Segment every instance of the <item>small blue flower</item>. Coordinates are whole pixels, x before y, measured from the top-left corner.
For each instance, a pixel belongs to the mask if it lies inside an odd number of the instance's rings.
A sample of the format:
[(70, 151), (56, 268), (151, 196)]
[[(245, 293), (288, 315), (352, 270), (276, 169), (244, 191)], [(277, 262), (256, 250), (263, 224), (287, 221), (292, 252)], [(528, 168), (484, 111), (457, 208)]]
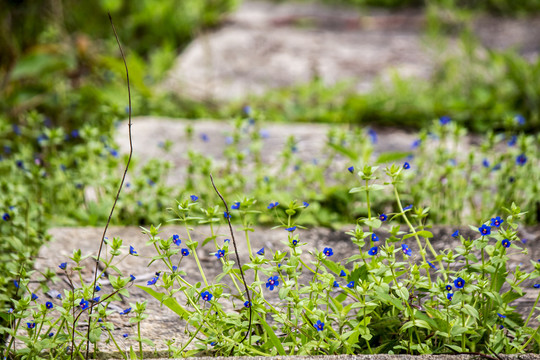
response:
[(187, 248), (183, 248), (181, 251), (182, 256), (188, 256), (190, 253), (188, 249)]
[(109, 152), (111, 156), (116, 157), (114, 158), (118, 157), (118, 153), (117, 150), (113, 149), (112, 148)]
[(131, 246), (130, 245), (130, 249), (129, 251), (130, 255), (135, 255), (137, 254), (137, 250), (136, 252), (135, 249)]
[(454, 286), (458, 289), (459, 289), (463, 288), (465, 284), (465, 280), (460, 277), (458, 277), (458, 278), (454, 280)]
[(354, 281), (350, 281), (346, 286), (349, 288), (354, 288), (355, 284)]
[(172, 238), (173, 239), (173, 243), (178, 246), (181, 244), (181, 240), (178, 234), (174, 234)]
[(527, 161), (527, 156), (525, 154), (521, 154), (517, 156), (516, 160), (516, 164), (520, 166), (524, 166)]
[(230, 239), (224, 239), (224, 243), (230, 243)]
[(38, 299), (38, 296), (33, 293), (31, 295), (31, 300), (35, 301), (36, 300)]
[(60, 300), (62, 300), (62, 296), (59, 292), (59, 294), (57, 294), (56, 298)]
[(3, 220), (5, 221), (9, 221), (11, 217), (10, 216), (8, 213), (4, 213), (2, 217)]
[(499, 163), (495, 165), (494, 165), (492, 169), (492, 171), (497, 171), (501, 169), (501, 164)]
[(292, 245), (295, 246), (298, 244), (298, 240), (297, 239), (293, 239), (292, 241)]
[(416, 139), (416, 141), (415, 139), (411, 145), (411, 149), (413, 149), (417, 148), (421, 145), (421, 141), (420, 139)]
[(59, 267), (60, 269), (65, 270), (66, 270), (67, 264), (67, 262), (64, 262), (60, 264)]
[(434, 264), (429, 261), (427, 261), (427, 262), (431, 268), (436, 269), (434, 270), (438, 270), (438, 269)]
[(386, 214), (383, 213), (379, 215), (379, 216), (380, 221), (384, 221), (383, 222), (387, 220), (387, 218), (388, 218)]
[(491, 228), (483, 224), (482, 226), (478, 228), (478, 229), (482, 236), (487, 236), (491, 234)]
[(405, 162), (403, 166), (403, 169), (410, 169), (410, 164), (407, 162)]
[(215, 256), (219, 259), (223, 257), (224, 257), (225, 253), (226, 252), (222, 249), (218, 250), (215, 254)]
[(451, 122), (451, 118), (448, 116), (441, 116), (439, 119), (439, 123), (442, 125), (446, 125)]
[(99, 303), (100, 301), (100, 296), (98, 296), (92, 299), (92, 301), (96, 303)]
[(377, 134), (374, 129), (369, 128), (368, 130), (368, 134), (373, 145), (377, 143)]
[(324, 247), (323, 254), (326, 255), (328, 257), (333, 255), (333, 249), (331, 248), (326, 247), (325, 249)]
[(409, 205), (402, 209), (405, 211), (410, 209), (414, 206), (412, 205), (413, 204)]
[(119, 315), (125, 315), (129, 313), (130, 311), (131, 313), (132, 308), (130, 307), (128, 308), (127, 308), (119, 313), (121, 314)]
[(210, 292), (206, 291), (202, 293), (201, 292), (201, 296), (204, 301), (211, 301), (211, 300), (213, 296)]
[(336, 281), (334, 281), (333, 286), (334, 287), (340, 287), (339, 283)]
[(101, 286), (100, 288), (99, 284), (95, 287), (95, 291), (98, 292), (101, 290)]
[(412, 252), (408, 246), (409, 245), (403, 244), (402, 245), (402, 249), (403, 253), (407, 255), (407, 256), (411, 256), (412, 254)]
[(122, 336), (125, 338), (127, 338), (129, 335), (126, 333), (125, 332)]
[(30, 329), (34, 329), (36, 324), (35, 322), (27, 322), (27, 328)]
[(499, 227), (504, 221), (501, 217), (497, 216), (497, 217), (491, 219), (491, 226)]
[(455, 238), (459, 237), (459, 230), (456, 230), (451, 236)]
[(285, 230), (290, 232), (294, 232), (295, 231), (297, 227), (295, 226), (291, 226), (293, 227), (286, 228)]
[(317, 320), (317, 321), (314, 325), (315, 329), (320, 332), (321, 331), (325, 328), (324, 327), (325, 324), (319, 320)]
[(52, 309), (53, 307), (53, 306), (52, 302), (48, 301), (47, 303), (46, 301), (46, 305), (45, 303), (47, 309)]
[(209, 140), (209, 138), (207, 134), (203, 133), (200, 136), (201, 140), (204, 142), (208, 142)]
[(192, 202), (196, 202), (198, 200), (198, 196), (194, 195), (190, 195), (190, 198)]
[(13, 280), (13, 283), (16, 288), (19, 288), (19, 282), (17, 280)]
[(230, 219), (231, 217), (231, 215), (227, 212), (225, 210), (224, 214), (224, 218), (226, 219)]
[(346, 274), (344, 270), (341, 270), (340, 275), (340, 277), (346, 277), (347, 274)]
[(538, 284), (534, 284), (533, 287), (538, 289), (539, 287), (540, 289), (540, 284), (536, 283)]
[(79, 304), (82, 310), (86, 310), (89, 306), (89, 302), (83, 299), (82, 298)]
[(498, 318), (506, 318), (506, 315), (505, 315), (498, 313), (496, 314), (500, 317)]
[(246, 308), (250, 308), (251, 306), (251, 305), (250, 301), (246, 300), (244, 303), (244, 307)]
[(172, 267), (172, 271), (175, 272), (178, 270), (178, 267), (174, 265)]
[(231, 207), (231, 209), (235, 209), (236, 210), (240, 208), (240, 202), (235, 202)]
[(304, 201), (303, 204), (303, 205), (306, 209), (309, 205), (309, 203)]
[(507, 145), (511, 147), (515, 145), (516, 145), (517, 141), (517, 137), (516, 135), (512, 135), (510, 139), (507, 144), (509, 144)]
[(258, 251), (257, 252), (258, 255), (264, 255), (265, 254), (264, 247), (262, 248)]
[(243, 111), (244, 115), (250, 116), (250, 115), (252, 111), (251, 107), (248, 105), (247, 105), (242, 108), (242, 113)]
[(525, 123), (525, 118), (521, 115), (517, 115), (514, 117), (514, 121), (519, 125), (524, 125)]
[(452, 285), (448, 284), (445, 286), (446, 291), (450, 292), (450, 290), (451, 292), (453, 288)]
[(483, 167), (488, 168), (490, 167), (490, 163), (489, 162), (485, 157), (482, 162)]
[(147, 282), (147, 285), (155, 285), (159, 278), (157, 277), (155, 277), (153, 278)]
[(376, 255), (378, 252), (378, 247), (375, 246), (371, 248), (368, 252), (369, 255), (372, 256)]
[(53, 337), (54, 336), (54, 332), (52, 332), (48, 334), (48, 337)]
[(279, 285), (279, 280), (278, 282), (279, 277), (278, 276), (274, 276), (272, 277), (271, 277), (267, 280), (266, 287), (271, 291), (276, 287)]
[(270, 203), (267, 207), (268, 209), (272, 209), (278, 206), (279, 204), (279, 202), (274, 202)]
[(374, 243), (375, 242), (379, 241), (379, 238), (374, 232), (371, 237), (371, 239)]
[(130, 282), (136, 280), (136, 277), (131, 274), (130, 275)]
[(354, 168), (355, 167), (351, 166), (347, 169), (350, 173), (354, 173)]
[(447, 298), (450, 302), (452, 299), (454, 294), (452, 293), (447, 293)]
[(503, 241), (502, 239), (502, 246), (506, 248), (508, 248), (510, 245), (510, 241), (508, 239), (504, 239)]

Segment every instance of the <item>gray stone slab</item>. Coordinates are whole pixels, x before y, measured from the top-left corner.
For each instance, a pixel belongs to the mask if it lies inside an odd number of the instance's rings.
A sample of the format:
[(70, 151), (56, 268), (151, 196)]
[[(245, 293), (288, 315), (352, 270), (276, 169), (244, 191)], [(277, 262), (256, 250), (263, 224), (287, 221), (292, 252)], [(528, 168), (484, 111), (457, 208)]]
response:
[[(102, 230), (97, 228), (53, 228), (50, 232), (54, 240), (41, 249), (35, 264), (36, 269), (43, 270), (48, 267), (57, 273), (59, 281), (51, 285), (52, 289), (62, 292), (68, 288), (68, 280), (64, 272), (58, 268), (59, 263), (67, 261), (69, 270), (74, 264), (68, 259), (74, 249), (80, 248), (84, 255), (96, 254)], [(165, 340), (176, 339), (179, 344), (187, 339), (184, 329), (185, 323), (167, 308), (138, 288), (133, 285), (130, 289), (131, 296), (116, 304), (114, 309), (124, 309), (136, 301), (148, 301), (148, 319), (143, 321), (141, 329), (143, 336), (151, 339), (156, 343), (157, 355), (166, 356)], [(139, 256), (124, 255), (117, 266), (126, 276), (132, 274), (137, 278), (135, 284), (143, 285), (154, 276), (156, 271), (165, 271), (165, 266), (157, 262), (147, 267), (149, 260), (155, 253), (151, 246), (145, 246), (147, 238), (138, 227), (112, 227), (108, 234), (109, 239), (117, 236), (123, 239), (125, 247), (134, 246)], [(344, 232), (352, 227), (337, 231), (321, 228), (316, 228), (299, 231), (301, 241), (307, 242), (302, 256), (306, 262), (310, 260), (309, 250), (332, 247), (334, 251), (333, 259), (339, 261), (358, 251)], [(276, 250), (287, 250), (286, 244), (287, 234), (282, 228), (278, 229), (257, 228), (250, 236), (254, 251), (264, 247), (267, 255)], [(522, 229), (520, 237), (528, 239), (526, 246), (529, 251), (528, 255), (512, 254), (510, 263), (513, 267), (521, 263), (525, 269), (531, 267), (529, 259), (540, 259), (540, 227)], [(133, 339), (136, 329), (128, 320), (129, 316), (116, 313), (106, 320), (115, 323), (114, 335), (124, 350), (136, 345)], [(211, 242), (198, 251), (199, 256), (207, 278), (211, 282), (221, 271), (221, 265), (212, 253), (216, 251)], [(436, 227), (432, 230), (435, 236), (432, 242), (436, 250), (454, 248), (458, 243), (450, 236), (454, 229), (446, 227)], [(538, 290), (531, 287), (528, 281), (525, 285), (527, 296), (513, 305), (522, 313), (527, 313), (532, 305)], [(181, 269), (187, 271), (186, 279), (192, 283), (201, 280), (194, 258), (190, 256), (182, 263)], [(168, 237), (178, 233), (185, 242), (187, 235), (184, 227), (174, 226), (162, 227), (162, 237)], [(247, 258), (247, 250), (243, 233), (237, 230), (235, 234), (239, 247), (239, 253), (243, 263)], [(119, 354), (112, 344), (106, 344), (104, 336), (100, 347), (104, 357), (113, 358)], [(209, 227), (195, 227), (191, 234), (193, 239), (201, 241), (209, 235)], [(88, 268), (84, 270), (82, 276), (85, 281), (93, 280), (93, 260), (87, 259), (84, 263)], [(224, 224), (216, 228), (219, 246), (225, 238), (231, 238)], [(421, 261), (416, 244), (411, 239), (407, 242), (414, 253), (410, 261), (417, 262)], [(43, 302), (49, 300), (59, 307), (59, 300), (49, 298), (35, 289)], [(264, 296), (273, 301), (277, 301), (277, 291), (266, 291)], [(101, 283), (104, 292), (109, 290), (108, 282), (104, 279)], [(223, 302), (225, 310), (233, 311), (232, 304)], [(248, 272), (247, 277), (248, 281), (253, 281), (253, 274)], [(387, 234), (380, 231), (379, 236), (384, 240)], [(463, 228), (461, 233), (470, 234), (470, 230)], [(153, 350), (145, 346), (149, 357)], [(121, 336), (125, 333), (129, 333), (128, 339)], [(77, 277), (73, 277), (73, 281), (77, 283)], [(180, 304), (183, 299), (179, 296)]]

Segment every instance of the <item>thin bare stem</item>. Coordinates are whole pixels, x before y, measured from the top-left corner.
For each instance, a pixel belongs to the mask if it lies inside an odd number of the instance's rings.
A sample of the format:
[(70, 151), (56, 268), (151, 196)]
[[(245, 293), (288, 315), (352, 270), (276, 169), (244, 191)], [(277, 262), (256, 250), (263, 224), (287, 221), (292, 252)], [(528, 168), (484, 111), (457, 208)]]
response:
[[(108, 12), (109, 19), (125, 66), (128, 97), (128, 129), (130, 150), (128, 158), (122, 178), (104, 230), (101, 239), (96, 261), (92, 294), (92, 300), (95, 296), (95, 285), (97, 281), (98, 267), (103, 246), (106, 234), (107, 231), (124, 183), (131, 160), (133, 151), (132, 136), (131, 130), (132, 122), (132, 114), (131, 97), (129, 75), (126, 59), (110, 14)], [(89, 317), (89, 324), (87, 334), (86, 358), (88, 359), (89, 355), (90, 332), (91, 328), (91, 317)], [(91, 303), (89, 311), (90, 316), (92, 313), (94, 303)]]
[[(242, 280), (246, 290), (246, 294), (249, 302), (249, 322), (248, 329), (244, 337), (240, 342), (242, 342), (248, 337), (251, 330), (252, 318), (252, 305), (251, 299), (246, 280), (245, 279), (236, 244), (233, 229), (231, 224), (230, 217), (226, 217), (228, 224), (237, 260)], [(225, 207), (226, 214), (229, 214), (229, 209), (227, 204), (224, 198), (219, 191), (216, 186), (213, 178), (210, 173), (210, 179), (215, 191), (221, 199)]]

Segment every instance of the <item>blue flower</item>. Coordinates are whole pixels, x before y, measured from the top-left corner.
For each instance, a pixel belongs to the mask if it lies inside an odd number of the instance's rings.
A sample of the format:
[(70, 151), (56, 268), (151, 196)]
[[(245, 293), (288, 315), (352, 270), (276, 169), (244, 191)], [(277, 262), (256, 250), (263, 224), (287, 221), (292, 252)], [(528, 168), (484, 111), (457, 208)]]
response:
[(208, 142), (209, 140), (209, 138), (207, 134), (203, 133), (200, 136), (201, 140), (205, 142)]
[(463, 288), (465, 284), (465, 280), (460, 277), (458, 277), (458, 278), (454, 280), (454, 286), (458, 289), (459, 289)]
[(328, 257), (333, 255), (333, 249), (331, 248), (326, 247), (325, 249), (324, 247), (323, 254), (326, 255)]
[(230, 243), (230, 239), (224, 239), (224, 243)]
[(126, 333), (125, 332), (122, 336), (125, 338), (127, 338), (129, 335)]
[(354, 173), (354, 168), (355, 167), (351, 166), (347, 169), (350, 173)]
[(198, 196), (194, 195), (191, 195), (190, 198), (192, 202), (196, 202), (198, 200)]
[(201, 296), (204, 301), (211, 301), (211, 300), (213, 296), (210, 292), (206, 291), (202, 293), (201, 292)]
[(527, 161), (527, 156), (525, 154), (521, 154), (516, 157), (516, 164), (520, 166), (524, 166)]
[(510, 245), (510, 241), (508, 239), (504, 239), (503, 241), (502, 239), (502, 246), (506, 248), (508, 248)]
[(274, 202), (270, 203), (267, 207), (268, 209), (272, 209), (278, 206), (279, 204), (279, 202)]
[(48, 334), (48, 337), (53, 337), (54, 336), (54, 332), (52, 332)]
[(38, 296), (33, 293), (31, 295), (31, 300), (35, 301), (36, 300), (38, 299)]
[(452, 299), (454, 294), (452, 293), (447, 293), (447, 298), (450, 302)]
[(52, 309), (53, 307), (53, 306), (52, 302), (48, 301), (47, 303), (46, 301), (46, 305), (45, 303), (47, 309)]
[(403, 169), (410, 169), (410, 164), (407, 162), (405, 162), (403, 166)]
[(413, 204), (409, 205), (402, 209), (405, 211), (410, 209), (414, 206), (412, 205)]
[(445, 286), (446, 291), (450, 292), (450, 290), (451, 292), (453, 288), (452, 285), (448, 284)]
[(95, 291), (98, 292), (101, 290), (101, 286), (100, 288), (99, 284), (95, 287)]
[(310, 204), (309, 203), (304, 201), (303, 204), (303, 205), (306, 209)]
[(258, 251), (257, 252), (258, 255), (264, 255), (265, 254), (264, 247), (262, 248)]
[(157, 280), (158, 282), (159, 277), (155, 277), (153, 278), (147, 282), (147, 285), (152, 285), (156, 284)]
[(67, 264), (67, 262), (64, 262), (60, 264), (59, 267), (60, 269), (65, 270), (66, 270)]
[(497, 217), (491, 219), (491, 226), (499, 227), (504, 221), (501, 217), (497, 216)]
[(339, 283), (336, 281), (334, 281), (333, 286), (334, 287), (340, 287)]
[(13, 280), (13, 283), (16, 288), (19, 288), (19, 282), (17, 280)]
[(74, 129), (76, 130), (72, 130), (71, 133), (71, 137), (74, 138), (78, 138), (80, 136), (79, 131), (80, 130)]
[(92, 301), (96, 303), (99, 303), (100, 301), (100, 296), (98, 296), (92, 299)]
[(354, 288), (355, 284), (354, 281), (350, 281), (346, 286), (349, 288)]
[(250, 301), (246, 300), (244, 303), (244, 307), (249, 308), (251, 307), (251, 305)]
[(215, 256), (219, 259), (223, 257), (224, 257), (225, 253), (226, 252), (222, 249), (218, 250), (215, 254)]
[(60, 293), (56, 295), (56, 298), (60, 300), (62, 300), (62, 296)]
[(436, 269), (434, 270), (438, 270), (438, 269), (434, 264), (429, 261), (427, 261), (427, 262), (431, 268)]
[(298, 240), (297, 239), (293, 239), (292, 241), (292, 245), (295, 246), (298, 244)]
[(178, 246), (181, 244), (181, 240), (178, 234), (174, 234), (172, 238), (173, 239), (173, 243)]
[(519, 125), (524, 125), (525, 123), (525, 118), (521, 115), (517, 115), (514, 117), (514, 121)]
[(483, 235), (481, 236), (486, 236), (491, 234), (491, 228), (483, 224), (482, 226), (478, 228), (479, 232)]
[(498, 318), (506, 318), (506, 315), (505, 315), (498, 313), (496, 314), (500, 317)]
[(459, 230), (456, 230), (451, 236), (455, 238), (459, 237)]
[(375, 241), (373, 242), (379, 241), (379, 238), (378, 237), (374, 232), (371, 237), (372, 241)]
[(89, 306), (89, 302), (83, 299), (82, 298), (79, 304), (82, 310), (86, 310)]
[(413, 149), (417, 148), (421, 145), (421, 141), (420, 139), (416, 139), (416, 141), (415, 139), (411, 145), (411, 149)]
[(412, 255), (412, 251), (410, 249), (406, 244), (401, 244), (403, 253), (407, 255), (407, 256), (411, 256)]
[(536, 283), (538, 284), (534, 284), (533, 287), (538, 289), (539, 287), (540, 289), (540, 284)]
[(512, 135), (510, 139), (507, 144), (512, 147), (513, 146), (517, 143), (517, 137), (516, 135)]
[(321, 331), (325, 328), (324, 327), (325, 324), (319, 320), (317, 320), (317, 321), (314, 325), (315, 329), (317, 329), (317, 331)]
[(190, 253), (188, 249), (187, 248), (183, 248), (181, 251), (182, 256), (188, 256)]
[(131, 246), (130, 245), (130, 249), (129, 251), (130, 255), (135, 255), (137, 254), (137, 250), (136, 252), (135, 249)]
[(136, 277), (131, 274), (130, 275), (130, 281), (132, 281), (136, 280)]
[(442, 116), (439, 118), (439, 122), (441, 125), (445, 125), (451, 122), (451, 118), (448, 116)]
[(235, 202), (231, 207), (231, 209), (235, 209), (236, 210), (240, 208), (240, 202)]
[(492, 171), (497, 171), (501, 169), (501, 164), (499, 163), (495, 165), (494, 165), (492, 169)]
[(387, 220), (387, 215), (383, 213), (379, 215), (379, 216), (380, 221), (384, 221), (383, 222)]
[(36, 324), (35, 322), (27, 322), (27, 328), (30, 329), (34, 329)]
[(277, 286), (279, 285), (279, 280), (278, 282), (279, 277), (278, 276), (274, 276), (272, 277), (271, 277), (267, 280), (266, 287), (271, 291)]
[(178, 270), (178, 267), (173, 265), (172, 267), (172, 271), (175, 272)]
[(378, 252), (378, 247), (375, 246), (371, 248), (368, 252), (369, 255), (372, 256), (376, 255)]
[(110, 152), (110, 155), (114, 157), (118, 157), (118, 153), (117, 150), (113, 149), (110, 149), (109, 154)]
[(482, 162), (483, 167), (488, 168), (490, 167), (490, 163), (489, 162), (485, 157)]
[(250, 106), (248, 105), (247, 105), (243, 107), (242, 110), (243, 113), (248, 116), (250, 115), (252, 111)]
[(231, 217), (231, 216), (226, 210), (224, 213), (224, 218), (226, 219), (230, 219)]
[(11, 217), (10, 216), (8, 213), (4, 213), (2, 217), (3, 220), (5, 221), (9, 221)]
[(286, 228), (285, 230), (290, 232), (294, 232), (295, 231), (297, 227), (295, 226), (291, 226), (293, 227)]
[(344, 270), (341, 270), (340, 275), (340, 277), (346, 277), (346, 274)]
[(375, 144), (377, 143), (377, 134), (373, 129), (369, 128), (368, 130), (368, 134), (372, 143)]
[(130, 307), (128, 308), (127, 308), (119, 313), (121, 314), (119, 315), (125, 315), (129, 313), (130, 311), (131, 313), (132, 308)]

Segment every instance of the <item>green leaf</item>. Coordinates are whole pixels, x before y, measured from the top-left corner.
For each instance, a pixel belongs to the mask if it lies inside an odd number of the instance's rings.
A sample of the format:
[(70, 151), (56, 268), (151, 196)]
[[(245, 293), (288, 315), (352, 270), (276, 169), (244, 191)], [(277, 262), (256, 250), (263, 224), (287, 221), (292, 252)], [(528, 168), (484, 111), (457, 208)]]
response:
[(190, 314), (177, 302), (175, 298), (167, 297), (164, 301), (163, 299), (166, 295), (158, 292), (151, 288), (145, 286), (137, 285), (135, 286), (146, 292), (166, 306), (178, 315), (184, 320), (188, 320)]
[(133, 360), (137, 360), (137, 356), (131, 345), (130, 347), (130, 359)]
[(90, 342), (96, 344), (94, 343), (98, 342), (101, 336), (102, 332), (101, 328), (97, 328), (90, 331), (89, 338)]
[(410, 155), (410, 152), (387, 152), (380, 155), (375, 162), (375, 163), (379, 164), (382, 163), (395, 162), (399, 160), (403, 159)]
[(281, 342), (277, 336), (275, 335), (274, 331), (267, 323), (262, 317), (260, 317), (258, 313), (254, 311), (253, 313), (259, 320), (265, 330), (266, 336), (267, 334), (270, 339), (270, 340), (276, 349), (279, 355), (283, 356), (287, 355), (283, 347)]
[(370, 220), (366, 219), (363, 219), (362, 222), (367, 226), (369, 226), (376, 229), (380, 227), (382, 223), (381, 220), (377, 219), (378, 218), (374, 218)]

